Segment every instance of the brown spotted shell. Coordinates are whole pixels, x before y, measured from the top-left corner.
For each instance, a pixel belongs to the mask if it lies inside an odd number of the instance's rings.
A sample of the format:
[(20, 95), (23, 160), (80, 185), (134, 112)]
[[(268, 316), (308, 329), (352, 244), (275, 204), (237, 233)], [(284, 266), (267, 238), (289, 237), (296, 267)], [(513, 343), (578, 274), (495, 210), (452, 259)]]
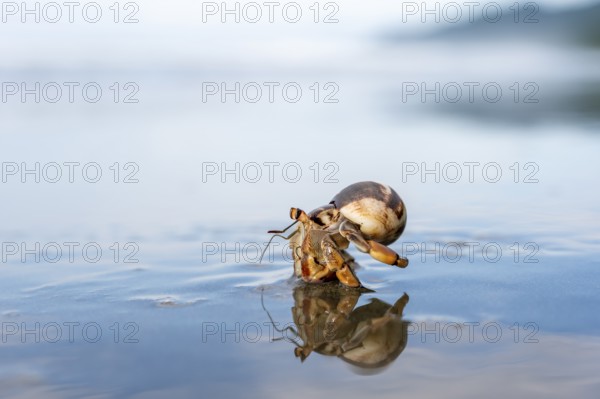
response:
[(370, 181), (366, 181), (350, 185), (337, 194), (330, 203), (340, 212), (342, 216), (359, 226), (364, 238), (376, 241), (385, 245), (389, 245), (397, 240), (405, 228), (407, 216), (404, 204), (398, 194), (390, 186)]

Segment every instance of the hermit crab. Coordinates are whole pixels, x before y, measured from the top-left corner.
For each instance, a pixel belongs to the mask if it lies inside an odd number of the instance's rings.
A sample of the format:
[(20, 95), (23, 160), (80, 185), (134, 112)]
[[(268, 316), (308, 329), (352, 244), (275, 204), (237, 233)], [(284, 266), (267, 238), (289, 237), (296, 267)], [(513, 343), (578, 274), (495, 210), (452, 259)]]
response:
[[(386, 246), (398, 240), (406, 225), (406, 209), (400, 197), (391, 187), (376, 182), (366, 181), (350, 185), (334, 196), (330, 203), (307, 213), (297, 208), (291, 208), (290, 217), (296, 221), (283, 230), (272, 230), (268, 232), (290, 241), (294, 263), (294, 274), (309, 283), (336, 280), (349, 287), (362, 287), (353, 269), (353, 258), (345, 252), (351, 242), (362, 252), (367, 253), (378, 261), (403, 268), (408, 265), (408, 260)], [(286, 238), (280, 235), (298, 223), (296, 230)]]

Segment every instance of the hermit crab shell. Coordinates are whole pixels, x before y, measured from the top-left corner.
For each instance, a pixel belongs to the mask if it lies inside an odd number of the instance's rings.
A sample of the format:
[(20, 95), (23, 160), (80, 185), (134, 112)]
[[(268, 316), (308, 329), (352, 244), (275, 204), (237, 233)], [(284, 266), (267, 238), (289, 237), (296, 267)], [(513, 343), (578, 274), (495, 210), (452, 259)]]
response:
[(364, 238), (388, 245), (396, 241), (403, 231), (406, 224), (406, 212), (404, 204), (398, 194), (390, 186), (370, 181), (352, 184), (337, 194), (330, 203), (346, 218), (358, 226)]

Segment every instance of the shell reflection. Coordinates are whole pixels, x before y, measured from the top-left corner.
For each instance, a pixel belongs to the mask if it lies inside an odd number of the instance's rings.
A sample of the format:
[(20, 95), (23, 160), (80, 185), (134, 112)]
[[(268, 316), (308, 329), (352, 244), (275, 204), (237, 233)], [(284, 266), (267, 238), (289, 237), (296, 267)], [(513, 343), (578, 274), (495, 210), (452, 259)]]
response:
[(355, 308), (361, 295), (360, 291), (333, 284), (304, 284), (293, 289), (295, 305), (291, 311), (296, 329), (288, 328), (295, 337), (291, 338), (290, 333), (286, 333), (287, 340), (295, 344), (294, 355), (304, 361), (313, 351), (322, 355), (335, 356), (354, 366), (353, 371), (362, 374), (369, 374), (381, 372), (401, 354), (407, 345), (408, 327), (410, 322), (402, 319), (403, 311), (410, 297), (405, 293), (392, 305), (376, 298), (371, 299), (370, 303)]

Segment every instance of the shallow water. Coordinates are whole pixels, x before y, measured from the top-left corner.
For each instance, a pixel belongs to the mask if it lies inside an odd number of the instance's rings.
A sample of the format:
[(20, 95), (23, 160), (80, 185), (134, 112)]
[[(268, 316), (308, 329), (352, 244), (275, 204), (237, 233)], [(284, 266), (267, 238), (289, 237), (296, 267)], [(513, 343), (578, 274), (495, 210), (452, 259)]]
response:
[[(255, 252), (226, 254), (226, 259), (200, 251), (201, 241), (140, 242), (140, 246), (157, 252), (135, 264), (11, 264), (3, 266), (3, 369), (2, 390), (10, 397), (82, 397), (187, 397), (193, 395), (224, 395), (275, 396), (309, 392), (358, 397), (371, 394), (394, 397), (400, 392), (426, 396), (442, 393), (449, 397), (504, 396), (560, 397), (573, 392), (579, 397), (592, 397), (600, 382), (595, 370), (600, 352), (600, 323), (593, 313), (599, 304), (597, 264), (587, 256), (539, 252), (526, 263), (515, 262), (512, 253), (493, 263), (475, 253), (472, 262), (466, 255), (450, 264), (450, 254), (430, 254), (409, 256), (411, 263), (405, 271), (383, 266), (359, 254), (358, 274), (364, 285), (375, 291), (359, 294), (330, 283), (328, 289), (313, 290), (290, 279), (291, 265), (279, 252), (258, 266)], [(358, 332), (353, 316), (368, 324), (380, 320), (380, 333), (392, 342), (380, 349), (383, 364), (374, 369), (350, 364), (351, 350), (338, 352)], [(243, 246), (256, 242), (256, 233), (249, 227), (243, 235), (238, 231), (213, 233), (214, 242), (240, 242)], [(413, 241), (435, 243), (434, 237), (457, 236), (455, 232), (435, 231), (408, 234)], [(383, 316), (384, 312), (405, 294), (410, 298), (398, 315)], [(296, 345), (315, 348), (302, 363), (293, 353)], [(384, 309), (372, 314), (357, 309), (379, 303)], [(341, 302), (354, 309), (343, 318)], [(476, 242), (476, 237), (465, 233), (460, 240)], [(347, 322), (331, 325), (331, 314)], [(498, 245), (509, 247), (513, 242), (497, 238)], [(318, 348), (325, 340), (332, 341), (330, 349)], [(292, 326), (301, 336), (280, 330)], [(292, 308), (306, 318), (294, 318)], [(326, 324), (312, 325), (313, 317)]]

